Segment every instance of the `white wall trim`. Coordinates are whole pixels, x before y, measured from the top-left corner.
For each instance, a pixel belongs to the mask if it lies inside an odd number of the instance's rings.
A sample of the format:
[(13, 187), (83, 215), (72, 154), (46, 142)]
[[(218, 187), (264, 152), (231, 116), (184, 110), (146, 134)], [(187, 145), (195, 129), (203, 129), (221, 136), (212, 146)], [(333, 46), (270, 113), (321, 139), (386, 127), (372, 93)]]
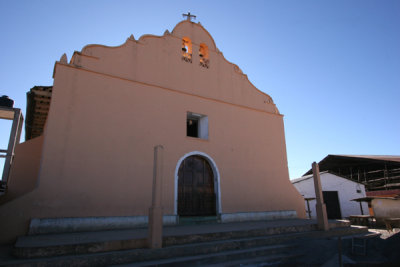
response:
[(199, 120), (199, 138), (203, 139), (208, 140), (208, 116), (202, 116)]
[(190, 156), (197, 155), (204, 157), (208, 162), (211, 166), (214, 176), (214, 189), (217, 197), (216, 210), (217, 215), (222, 213), (221, 200), (220, 179), (220, 174), (217, 166), (215, 162), (212, 158), (212, 157), (207, 154), (203, 152), (197, 151), (193, 151), (186, 154), (179, 159), (176, 166), (175, 173), (175, 182), (174, 203), (174, 215), (178, 215), (178, 210), (177, 212), (178, 206), (178, 174), (179, 168), (184, 159)]

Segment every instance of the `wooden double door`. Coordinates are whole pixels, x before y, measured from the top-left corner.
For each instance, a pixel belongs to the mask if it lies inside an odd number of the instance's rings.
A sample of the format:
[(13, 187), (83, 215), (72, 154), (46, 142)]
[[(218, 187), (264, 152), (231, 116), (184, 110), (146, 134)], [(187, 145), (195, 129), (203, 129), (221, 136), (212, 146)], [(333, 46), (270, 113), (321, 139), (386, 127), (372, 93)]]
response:
[(216, 215), (216, 196), (214, 186), (214, 177), (212, 169), (210, 165), (206, 159), (200, 156), (189, 156), (180, 165), (178, 173), (178, 216), (212, 216)]

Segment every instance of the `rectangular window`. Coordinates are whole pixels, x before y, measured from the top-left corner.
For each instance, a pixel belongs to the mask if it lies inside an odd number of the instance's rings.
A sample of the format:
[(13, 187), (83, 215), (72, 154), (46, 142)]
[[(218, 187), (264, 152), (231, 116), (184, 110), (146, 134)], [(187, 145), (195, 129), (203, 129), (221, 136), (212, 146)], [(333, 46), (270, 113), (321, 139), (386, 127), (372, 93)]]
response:
[(186, 119), (187, 125), (187, 136), (192, 137), (194, 137), (204, 139), (208, 139), (208, 116), (191, 112), (187, 112), (187, 121)]
[(198, 118), (194, 118), (188, 117), (187, 120), (187, 136), (194, 137), (199, 137), (198, 134), (199, 122)]

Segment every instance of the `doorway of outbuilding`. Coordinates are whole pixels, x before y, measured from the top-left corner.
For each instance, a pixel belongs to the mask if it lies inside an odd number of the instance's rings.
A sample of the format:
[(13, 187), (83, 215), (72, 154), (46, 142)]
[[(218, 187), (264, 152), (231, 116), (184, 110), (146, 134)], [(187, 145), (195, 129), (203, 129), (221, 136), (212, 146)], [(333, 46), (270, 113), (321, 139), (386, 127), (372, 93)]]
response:
[(326, 207), (328, 219), (340, 219), (342, 218), (341, 213), (340, 204), (338, 195), (338, 191), (323, 191), (323, 196), (324, 202), (326, 205)]

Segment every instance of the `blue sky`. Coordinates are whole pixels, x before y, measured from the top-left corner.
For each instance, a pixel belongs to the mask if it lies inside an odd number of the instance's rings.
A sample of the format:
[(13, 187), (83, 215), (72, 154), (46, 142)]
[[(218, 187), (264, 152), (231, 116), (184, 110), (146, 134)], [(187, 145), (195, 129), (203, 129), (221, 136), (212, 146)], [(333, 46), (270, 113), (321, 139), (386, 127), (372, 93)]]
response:
[[(219, 49), (228, 60), (238, 65), (255, 86), (271, 96), (284, 116), (289, 171), (291, 179), (299, 177), (309, 169), (313, 161), (319, 161), (329, 154), (355, 154), (400, 155), (400, 1), (376, 0), (316, 1), (223, 1), (34, 1), (4, 1), (0, 2), (0, 51), (0, 95), (6, 95), (15, 100), (15, 107), (21, 108), (25, 115), (26, 103), (26, 92), (35, 85), (53, 85), (52, 75), (54, 64), (65, 52), (70, 60), (74, 50), (80, 51), (85, 45), (94, 43), (115, 46), (122, 44), (132, 33), (137, 40), (143, 34), (162, 35), (167, 28), (170, 32), (182, 18), (182, 13), (191, 12), (212, 35)], [(0, 121), (0, 149), (7, 146), (10, 122)]]

